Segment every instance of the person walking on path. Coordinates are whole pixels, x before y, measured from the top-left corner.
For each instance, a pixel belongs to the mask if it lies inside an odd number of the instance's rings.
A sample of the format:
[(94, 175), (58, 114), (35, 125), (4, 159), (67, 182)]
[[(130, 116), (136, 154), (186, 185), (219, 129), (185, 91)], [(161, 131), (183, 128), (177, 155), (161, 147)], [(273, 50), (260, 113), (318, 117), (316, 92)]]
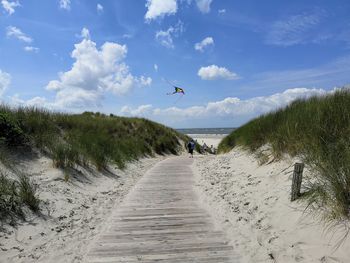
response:
[(187, 145), (188, 151), (190, 155), (190, 158), (193, 158), (193, 152), (195, 148), (195, 143), (193, 139), (191, 139)]

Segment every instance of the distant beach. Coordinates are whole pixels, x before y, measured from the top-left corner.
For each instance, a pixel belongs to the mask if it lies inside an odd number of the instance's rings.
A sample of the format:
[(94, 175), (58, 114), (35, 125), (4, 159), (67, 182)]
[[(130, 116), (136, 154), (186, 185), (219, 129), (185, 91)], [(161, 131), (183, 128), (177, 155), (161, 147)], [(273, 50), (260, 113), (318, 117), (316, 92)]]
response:
[(175, 129), (179, 132), (180, 132), (184, 134), (200, 134), (205, 135), (203, 134), (222, 135), (227, 135), (229, 134), (237, 128), (185, 128), (183, 129)]
[(190, 129), (178, 129), (176, 130), (191, 137), (201, 144), (205, 144), (210, 147), (212, 144), (214, 148), (217, 148), (221, 140), (226, 136), (232, 132), (236, 128), (194, 128)]

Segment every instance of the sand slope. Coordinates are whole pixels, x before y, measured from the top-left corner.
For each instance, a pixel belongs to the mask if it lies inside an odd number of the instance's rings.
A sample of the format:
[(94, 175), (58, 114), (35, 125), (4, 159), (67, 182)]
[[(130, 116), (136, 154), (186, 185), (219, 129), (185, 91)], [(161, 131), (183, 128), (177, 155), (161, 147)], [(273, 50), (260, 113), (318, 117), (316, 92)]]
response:
[(266, 165), (259, 166), (255, 158), (240, 150), (235, 150), (228, 154), (215, 156), (196, 157), (194, 167), (196, 178), (196, 187), (203, 200), (210, 208), (216, 216), (217, 223), (223, 226), (229, 235), (237, 253), (242, 256), (242, 262), (308, 262), (350, 262), (350, 239), (346, 240), (338, 250), (334, 251), (334, 247), (339, 239), (339, 234), (345, 233), (340, 231), (335, 235), (324, 231), (324, 227), (313, 218), (303, 216), (304, 205), (290, 202), (290, 192), (293, 160), (285, 160)]
[[(0, 232), (0, 262), (81, 262), (83, 256), (87, 251), (89, 242), (106, 226), (113, 209), (117, 206), (142, 175), (158, 161), (164, 159), (164, 157), (145, 159), (128, 165), (124, 172), (111, 166), (108, 172), (98, 172), (93, 169), (78, 168), (76, 172), (71, 174), (68, 182), (64, 182), (64, 171), (52, 167), (52, 161), (45, 157), (22, 159), (16, 167), (22, 171), (26, 171), (38, 186), (39, 196), (42, 201), (41, 208), (42, 215), (38, 216), (28, 213), (26, 222), (20, 222), (16, 228), (7, 225), (4, 230)], [(1, 170), (6, 170), (3, 166)]]

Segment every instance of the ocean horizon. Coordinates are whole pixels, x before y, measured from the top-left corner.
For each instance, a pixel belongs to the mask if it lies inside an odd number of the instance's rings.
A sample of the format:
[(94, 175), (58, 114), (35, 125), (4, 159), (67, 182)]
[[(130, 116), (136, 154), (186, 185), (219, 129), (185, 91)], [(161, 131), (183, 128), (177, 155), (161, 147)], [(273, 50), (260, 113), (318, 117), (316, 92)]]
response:
[(185, 134), (229, 134), (237, 128), (224, 128), (218, 127), (220, 128), (184, 128), (176, 129), (177, 131), (182, 133)]

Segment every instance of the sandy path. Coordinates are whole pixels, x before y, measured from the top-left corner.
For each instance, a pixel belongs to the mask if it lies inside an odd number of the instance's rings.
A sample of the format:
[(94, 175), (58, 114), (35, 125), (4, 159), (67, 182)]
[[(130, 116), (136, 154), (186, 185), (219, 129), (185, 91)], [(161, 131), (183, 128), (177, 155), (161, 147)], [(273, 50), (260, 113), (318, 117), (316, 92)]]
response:
[(238, 258), (233, 256), (232, 246), (228, 245), (223, 232), (215, 228), (210, 215), (201, 205), (193, 188), (194, 182), (193, 173), (190, 167), (192, 159), (184, 157), (174, 157), (158, 163), (139, 181), (132, 191), (117, 210), (109, 223), (109, 228), (92, 243), (90, 252), (85, 261), (92, 262), (193, 262), (213, 263), (238, 262)]

